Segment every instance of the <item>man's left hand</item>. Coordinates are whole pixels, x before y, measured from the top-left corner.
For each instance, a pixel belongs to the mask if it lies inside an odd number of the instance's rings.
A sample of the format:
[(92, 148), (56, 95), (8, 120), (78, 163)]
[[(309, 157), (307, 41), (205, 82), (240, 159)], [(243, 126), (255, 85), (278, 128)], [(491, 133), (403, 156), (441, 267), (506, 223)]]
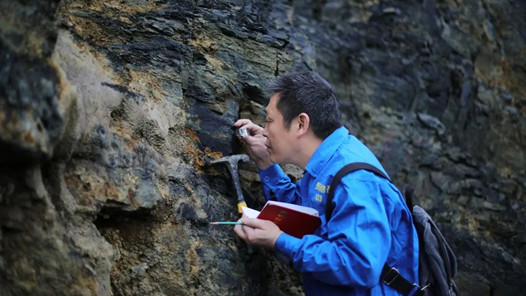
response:
[(244, 223), (244, 225), (236, 225), (234, 228), (235, 233), (241, 238), (250, 244), (261, 246), (269, 248), (274, 248), (275, 243), (278, 237), (283, 233), (276, 224), (270, 221), (252, 218), (250, 218), (243, 216), (239, 221)]

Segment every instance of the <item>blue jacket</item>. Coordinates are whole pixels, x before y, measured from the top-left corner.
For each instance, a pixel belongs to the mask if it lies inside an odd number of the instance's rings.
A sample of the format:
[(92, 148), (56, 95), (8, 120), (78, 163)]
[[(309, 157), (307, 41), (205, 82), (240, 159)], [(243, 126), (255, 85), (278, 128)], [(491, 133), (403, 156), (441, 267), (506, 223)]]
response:
[(329, 184), (339, 169), (349, 162), (365, 162), (385, 171), (372, 152), (356, 138), (348, 133), (346, 128), (340, 127), (322, 142), (309, 161), (302, 179), (294, 184), (277, 164), (259, 172), (267, 199), (272, 191), (278, 200), (315, 208), (320, 214), (322, 224), (316, 232), (299, 239), (286, 234), (281, 234), (275, 244), (276, 250), (290, 257), (295, 269), (303, 273), (303, 284), (306, 295), (401, 295), (380, 281), (380, 274), (385, 262), (398, 269), (400, 273), (410, 281), (418, 283), (418, 237), (412, 222), (412, 217), (399, 190), (388, 181), (368, 171), (360, 170), (344, 176), (336, 188), (333, 199), (335, 206), (332, 216), (328, 224), (325, 220), (325, 205)]

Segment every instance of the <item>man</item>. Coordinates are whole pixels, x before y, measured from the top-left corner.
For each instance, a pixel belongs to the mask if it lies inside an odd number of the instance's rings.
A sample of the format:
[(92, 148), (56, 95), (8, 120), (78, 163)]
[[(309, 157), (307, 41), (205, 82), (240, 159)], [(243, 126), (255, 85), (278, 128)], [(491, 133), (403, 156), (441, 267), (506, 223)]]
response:
[[(386, 262), (397, 269), (409, 281), (418, 282), (418, 238), (412, 223), (412, 217), (399, 191), (387, 180), (365, 170), (356, 171), (344, 176), (334, 190), (334, 208), (330, 221), (325, 221), (325, 204), (329, 185), (336, 172), (345, 165), (352, 162), (366, 162), (386, 172), (370, 150), (342, 126), (337, 98), (330, 85), (315, 72), (285, 74), (277, 78), (271, 85), (272, 96), (266, 109), (267, 115), (265, 129), (246, 119), (241, 119), (235, 123), (235, 127), (248, 129), (251, 134), (242, 138), (251, 157), (259, 168), (265, 194), (268, 200), (271, 191), (281, 201), (312, 207), (320, 213), (322, 224), (314, 234), (298, 239), (283, 232), (271, 221), (252, 219), (244, 216), (239, 220), (245, 223), (234, 228), (236, 234), (248, 243), (275, 249), (291, 258), (294, 268), (303, 273), (303, 284), (306, 295), (401, 295), (380, 280), (382, 268)], [(302, 179), (294, 185), (277, 163), (288, 163), (296, 165), (305, 170)]]

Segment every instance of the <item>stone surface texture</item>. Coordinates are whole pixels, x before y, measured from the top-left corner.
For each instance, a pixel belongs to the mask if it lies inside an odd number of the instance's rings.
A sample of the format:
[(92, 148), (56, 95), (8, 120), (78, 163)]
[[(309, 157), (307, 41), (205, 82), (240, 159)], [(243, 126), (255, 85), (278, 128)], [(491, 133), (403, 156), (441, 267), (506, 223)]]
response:
[[(303, 295), (300, 275), (293, 271), (288, 261), (272, 251), (248, 247), (236, 237), (230, 227), (209, 227), (208, 221), (237, 219), (235, 189), (226, 167), (208, 162), (219, 157), (243, 152), (233, 133), (232, 124), (239, 118), (251, 118), (262, 125), (269, 96), (264, 85), (275, 76), (293, 70), (316, 70), (336, 87), (346, 126), (376, 153), (399, 188), (412, 183), (417, 201), (436, 219), (459, 258), (457, 282), (463, 296), (520, 295), (526, 288), (526, 88), (526, 2), (513, 0), (434, 1), (354, 0), (349, 1), (149, 0), (0, 0), (0, 295), (154, 295)], [(241, 184), (249, 206), (259, 208), (264, 202), (256, 169), (253, 163), (240, 163)], [(295, 180), (301, 178), (301, 169), (284, 165), (286, 172)]]

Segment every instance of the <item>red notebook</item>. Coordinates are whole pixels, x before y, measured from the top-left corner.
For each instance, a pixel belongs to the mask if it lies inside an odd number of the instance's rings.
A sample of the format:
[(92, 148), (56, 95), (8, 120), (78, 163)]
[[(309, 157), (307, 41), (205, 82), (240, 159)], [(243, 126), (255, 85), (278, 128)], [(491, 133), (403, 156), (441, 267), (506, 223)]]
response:
[(322, 224), (317, 210), (307, 207), (288, 203), (273, 201), (268, 201), (260, 212), (250, 208), (242, 207), (242, 210), (245, 215), (251, 218), (255, 218), (267, 220), (274, 222), (282, 231), (290, 235), (300, 238), (307, 234), (311, 234)]

